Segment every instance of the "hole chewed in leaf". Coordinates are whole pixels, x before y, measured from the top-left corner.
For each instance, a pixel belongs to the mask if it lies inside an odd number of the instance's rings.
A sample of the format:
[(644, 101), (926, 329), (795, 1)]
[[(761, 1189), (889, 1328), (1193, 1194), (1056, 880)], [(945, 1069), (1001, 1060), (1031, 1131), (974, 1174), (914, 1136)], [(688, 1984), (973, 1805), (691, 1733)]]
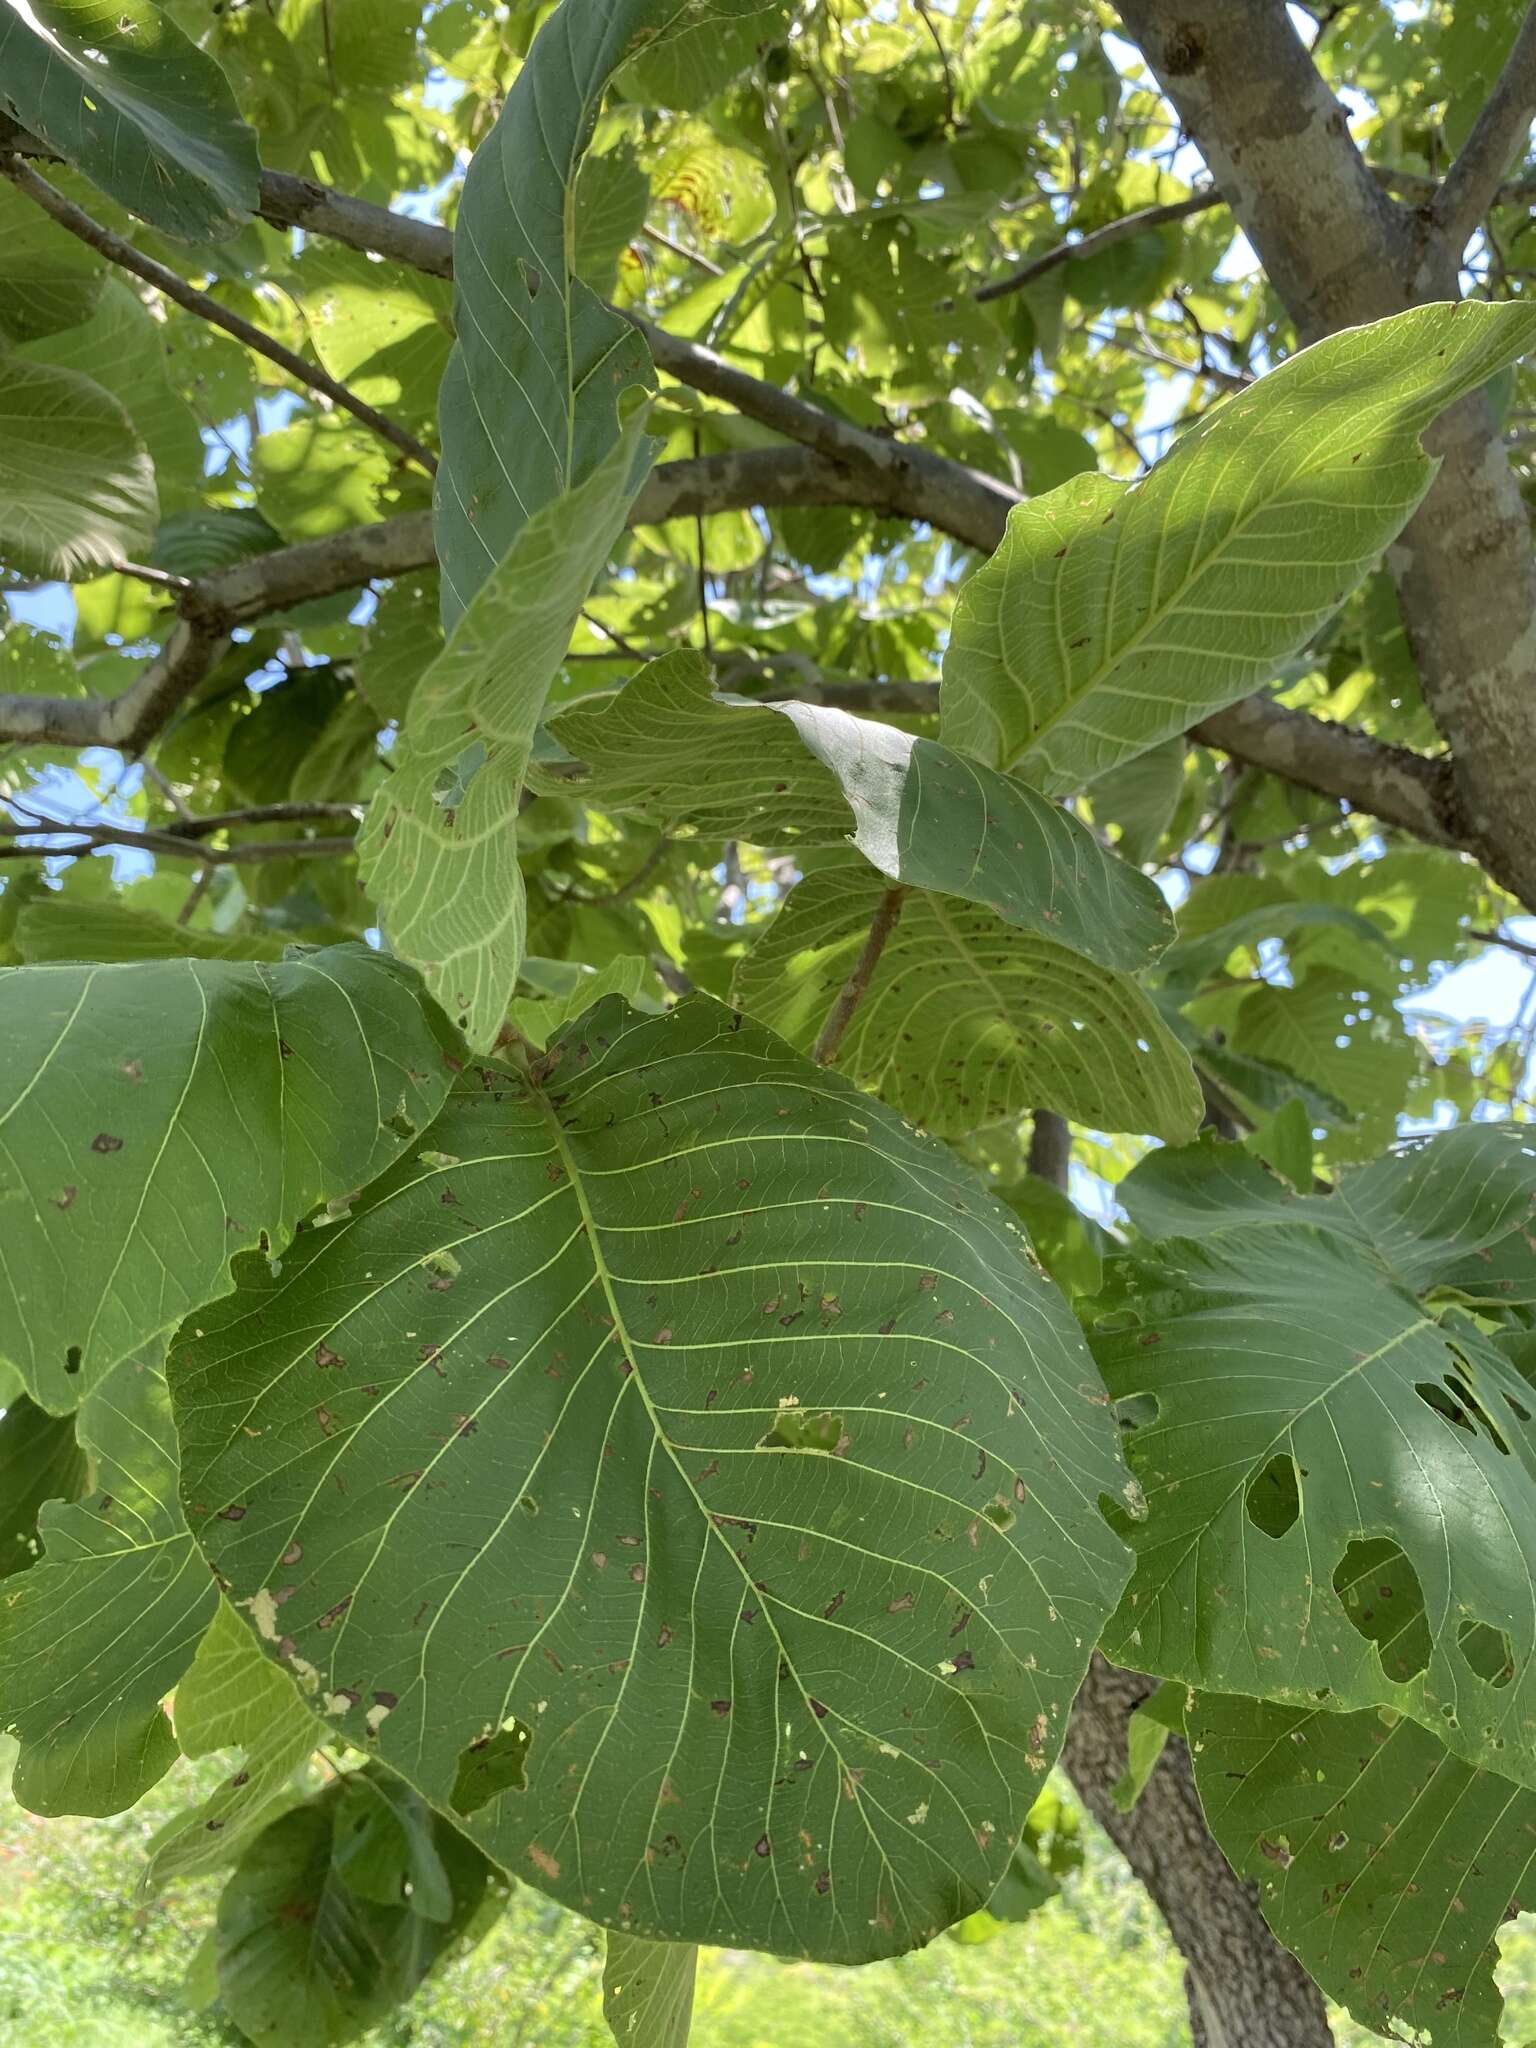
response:
[(1347, 1547), (1333, 1575), (1333, 1585), (1352, 1627), (1367, 1641), (1376, 1645), (1385, 1674), (1396, 1683), (1405, 1683), (1423, 1673), (1428, 1667), (1431, 1642), (1420, 1583), (1415, 1569), (1399, 1546), (1387, 1539), (1355, 1539)]
[(1502, 1455), (1508, 1455), (1509, 1446), (1468, 1383), (1468, 1377), (1453, 1371), (1446, 1374), (1442, 1382), (1418, 1382), (1414, 1391), (1424, 1403), (1454, 1427), (1473, 1437), (1481, 1433)]
[(778, 1414), (772, 1426), (759, 1441), (758, 1448), (818, 1452), (830, 1455), (843, 1455), (852, 1441), (845, 1430), (843, 1416), (829, 1412), (807, 1412), (794, 1407), (784, 1407)]
[(1468, 1618), (1458, 1626), (1456, 1645), (1475, 1675), (1496, 1689), (1504, 1689), (1514, 1678), (1514, 1656), (1509, 1633), (1492, 1624)]
[(1295, 1462), (1290, 1454), (1277, 1452), (1250, 1480), (1245, 1498), (1248, 1520), (1265, 1535), (1274, 1539), (1282, 1537), (1294, 1526), (1300, 1514), (1300, 1493)]
[(530, 1730), (520, 1722), (511, 1718), (499, 1729), (488, 1732), (466, 1746), (460, 1755), (450, 1801), (455, 1812), (465, 1817), (476, 1813), (505, 1791), (525, 1789), (525, 1759), (533, 1738)]

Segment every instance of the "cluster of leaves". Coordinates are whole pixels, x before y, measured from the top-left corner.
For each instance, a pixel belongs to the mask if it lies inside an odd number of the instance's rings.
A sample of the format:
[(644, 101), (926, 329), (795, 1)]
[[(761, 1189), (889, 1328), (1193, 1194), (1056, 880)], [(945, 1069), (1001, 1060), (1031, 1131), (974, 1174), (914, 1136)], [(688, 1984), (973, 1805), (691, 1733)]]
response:
[[(608, 2018), (621, 2042), (681, 2042), (701, 1940), (851, 1962), (991, 1931), (1049, 1897), (1076, 1849), (1043, 1784), (1094, 1645), (1169, 1680), (1214, 1831), (1318, 1982), (1371, 2024), (1489, 2039), (1494, 1938), (1525, 1877), (1536, 1642), (1531, 1620), (1536, 1157), (1513, 1119), (1380, 1159), (1405, 1110), (1520, 1098), (1522, 1057), (1483, 1045), (1435, 1061), (1401, 1034), (1394, 1005), (1507, 907), (1474, 864), (1215, 756), (1189, 729), (1262, 687), (1407, 744), (1432, 737), (1380, 558), (1431, 482), (1422, 430), (1491, 379), (1516, 409), (1536, 318), (1508, 283), (1298, 351), (1262, 276), (1230, 275), (1231, 217), (1207, 205), (1072, 254), (1064, 237), (1191, 199), (1165, 106), (1117, 65), (1092, 8), (864, 17), (736, 0), (564, 0), (556, 9), (293, 0), (271, 9), (43, 0), (0, 12), (0, 107), (27, 144), (0, 184), (0, 553), (16, 605), (67, 579), (73, 628), (12, 619), (6, 670), (26, 693), (109, 702), (176, 658), (200, 589), (388, 523), (394, 578), (356, 600), (369, 566), (239, 622), (132, 766), (19, 743), (3, 766), (20, 868), (0, 899), (0, 1137), (15, 1181), (0, 1268), (0, 1725), (17, 1736), (16, 1795), (38, 1813), (120, 1812), (185, 1755), (240, 1752), (227, 1785), (152, 1844), (148, 1882), (230, 1870), (195, 1986), (254, 2041), (348, 2039), (488, 1925), (511, 1876), (610, 1928)], [(717, 504), (709, 481), (781, 444), (728, 397), (734, 374), (815, 395), (831, 422), (971, 466), (1017, 503), (990, 557), (871, 503)], [(455, 281), (276, 223), (285, 170), (452, 221)], [(1384, 39), (1415, 87), (1382, 135), (1410, 176), (1437, 168), (1420, 130), (1469, 90), (1449, 16)], [(1105, 1230), (1024, 1168), (1044, 1114), (1068, 1118), (1129, 1220)], [(65, 218), (72, 203), (142, 254), (203, 279), (202, 306), (127, 282)], [(1171, 451), (1133, 482), (1160, 398), (1146, 354), (1189, 385)], [(699, 511), (653, 519), (659, 463), (693, 464)], [(716, 370), (657, 388), (679, 342)], [(93, 845), (155, 857), (121, 878)]]

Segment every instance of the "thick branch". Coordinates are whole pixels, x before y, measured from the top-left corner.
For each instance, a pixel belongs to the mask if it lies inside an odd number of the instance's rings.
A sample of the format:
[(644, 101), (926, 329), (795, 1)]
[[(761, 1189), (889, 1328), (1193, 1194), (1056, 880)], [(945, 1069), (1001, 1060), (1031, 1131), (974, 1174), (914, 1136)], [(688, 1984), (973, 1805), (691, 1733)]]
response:
[(1322, 1996), (1300, 1964), (1273, 1936), (1260, 1913), (1255, 1889), (1235, 1876), (1205, 1824), (1185, 1743), (1171, 1735), (1137, 1802), (1127, 1814), (1115, 1805), (1112, 1790), (1127, 1767), (1127, 1727), (1134, 1709), (1156, 1688), (1156, 1681), (1117, 1667), (1095, 1654), (1069, 1720), (1063, 1763), (1076, 1789), (1156, 1903), (1187, 1965), (1186, 1987), (1196, 2048), (1330, 2048), (1332, 2038)]
[[(250, 558), (179, 588), (179, 617), (160, 652), (128, 689), (114, 699), (0, 695), (0, 744), (106, 746), (132, 753), (141, 750), (228, 649), (230, 629), (278, 610), (434, 565), (431, 515), (425, 510)], [(867, 504), (889, 513), (903, 510), (891, 495), (900, 482), (868, 470), (853, 472), (807, 450), (792, 447), (739, 452), (661, 465), (649, 476), (631, 515), (634, 524), (660, 523), (673, 517), (760, 505)]]
[(264, 168), (260, 179), (260, 216), (270, 224), (282, 227), (298, 227), (339, 241), (358, 250), (379, 254), (424, 274), (446, 278), (453, 276), (451, 230), (344, 194), (317, 182)]
[(1452, 768), (1447, 757), (1430, 757), (1373, 738), (1355, 728), (1323, 720), (1257, 696), (1229, 707), (1192, 727), (1192, 737), (1241, 761), (1348, 804), (1433, 844), (1457, 845)]
[(1536, 112), (1536, 7), (1527, 12), (1518, 31), (1504, 69), (1431, 206), (1432, 221), (1449, 242), (1461, 249), (1494, 203), (1511, 160), (1529, 145), (1531, 125)]
[[(864, 477), (864, 491), (878, 490), (886, 508), (931, 521), (956, 537), (990, 549), (996, 543), (984, 509), (987, 497), (995, 500), (1003, 517), (1015, 494), (995, 479), (857, 427), (817, 405), (735, 368), (708, 349), (669, 333), (629, 309), (621, 309), (645, 335), (657, 366), (686, 386), (730, 403), (746, 416)], [(262, 216), (276, 224), (302, 226), (438, 276), (452, 276), (452, 235), (448, 229), (409, 219), (300, 179), (267, 172), (262, 181)], [(911, 509), (920, 491), (925, 509)], [(872, 502), (864, 495), (843, 502)]]
[[(1329, 797), (1435, 845), (1458, 845), (1452, 767), (1447, 757), (1430, 757), (1373, 738), (1355, 728), (1329, 722), (1258, 696), (1233, 705), (1194, 726), (1188, 736), (1237, 760)], [(925, 715), (939, 711), (939, 686), (918, 680), (889, 680), (867, 683), (825, 678), (801, 657), (772, 656), (759, 663), (740, 663), (729, 680), (744, 680), (748, 674), (767, 680), (766, 698), (790, 696), (864, 715)]]
[(950, 460), (852, 425), (825, 409), (736, 368), (710, 350), (669, 333), (633, 313), (626, 314), (645, 336), (657, 366), (689, 387), (733, 405), (742, 414), (864, 477), (868, 488), (880, 488), (890, 508), (930, 522), (951, 535), (990, 552), (997, 544), (1007, 512), (1019, 495), (998, 480)]
[(0, 171), (60, 226), (116, 266), (130, 272), (191, 313), (220, 328), (353, 416), (431, 474), (436, 472), (436, 458), (414, 436), (361, 399), (319, 367), (306, 363), (304, 359), (87, 215), (16, 155), (0, 156)]

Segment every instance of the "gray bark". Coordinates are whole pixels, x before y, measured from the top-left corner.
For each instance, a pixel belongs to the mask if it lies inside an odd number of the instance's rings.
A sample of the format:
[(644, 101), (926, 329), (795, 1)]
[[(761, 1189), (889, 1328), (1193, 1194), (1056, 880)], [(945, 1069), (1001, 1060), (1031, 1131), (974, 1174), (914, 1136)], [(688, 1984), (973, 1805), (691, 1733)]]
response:
[[(1075, 1788), (1158, 1908), (1185, 1962), (1185, 1987), (1195, 2048), (1328, 2048), (1333, 2040), (1321, 1994), (1296, 1959), (1276, 1940), (1261, 1916), (1255, 1889), (1235, 1875), (1205, 1824), (1184, 1741), (1171, 1735), (1139, 1799), (1128, 1814), (1117, 1808), (1110, 1793), (1127, 1767), (1127, 1725), (1136, 1707), (1156, 1689), (1157, 1680), (1116, 1666), (1095, 1653), (1069, 1719), (1062, 1762)], [(1055, 1111), (1035, 1110), (1028, 1157), (1029, 1170), (1066, 1192), (1071, 1148), (1070, 1125)]]
[(1096, 1654), (1070, 1718), (1062, 1762), (1078, 1792), (1152, 1897), (1186, 1963), (1185, 1986), (1196, 2048), (1327, 2048), (1333, 2040), (1321, 1994), (1296, 1959), (1277, 1942), (1260, 1914), (1255, 1890), (1233, 1873), (1203, 1821), (1186, 1746), (1172, 1735), (1131, 1812), (1119, 1812), (1109, 1795), (1126, 1764), (1126, 1726), (1135, 1707), (1154, 1690), (1157, 1681), (1112, 1665)]

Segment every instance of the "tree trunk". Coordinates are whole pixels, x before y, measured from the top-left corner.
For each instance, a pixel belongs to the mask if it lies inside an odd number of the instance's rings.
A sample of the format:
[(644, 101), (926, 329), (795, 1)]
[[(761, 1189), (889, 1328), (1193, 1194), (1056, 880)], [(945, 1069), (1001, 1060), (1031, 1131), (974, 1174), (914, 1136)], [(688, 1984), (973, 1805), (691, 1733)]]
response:
[[(1186, 1964), (1185, 1987), (1195, 2048), (1330, 2048), (1333, 2039), (1322, 1995), (1296, 1959), (1276, 1940), (1259, 1912), (1256, 1889), (1235, 1875), (1204, 1822), (1185, 1743), (1171, 1735), (1139, 1799), (1128, 1814), (1117, 1809), (1110, 1794), (1127, 1767), (1127, 1725), (1134, 1710), (1156, 1688), (1157, 1680), (1116, 1667), (1096, 1652), (1070, 1715), (1062, 1761), (1074, 1787), (1157, 1905)], [(1071, 1144), (1070, 1125), (1054, 1111), (1035, 1111), (1028, 1158), (1030, 1171), (1066, 1191)]]
[(1115, 1807), (1109, 1792), (1126, 1767), (1126, 1728), (1132, 1711), (1156, 1688), (1156, 1680), (1113, 1666), (1096, 1653), (1070, 1716), (1063, 1761), (1072, 1783), (1157, 1905), (1186, 1964), (1185, 1987), (1196, 2048), (1328, 2048), (1333, 2039), (1321, 1993), (1294, 1957), (1278, 1943), (1261, 1916), (1255, 1890), (1233, 1873), (1203, 1820), (1185, 1743), (1172, 1735), (1135, 1806), (1127, 1814)]

